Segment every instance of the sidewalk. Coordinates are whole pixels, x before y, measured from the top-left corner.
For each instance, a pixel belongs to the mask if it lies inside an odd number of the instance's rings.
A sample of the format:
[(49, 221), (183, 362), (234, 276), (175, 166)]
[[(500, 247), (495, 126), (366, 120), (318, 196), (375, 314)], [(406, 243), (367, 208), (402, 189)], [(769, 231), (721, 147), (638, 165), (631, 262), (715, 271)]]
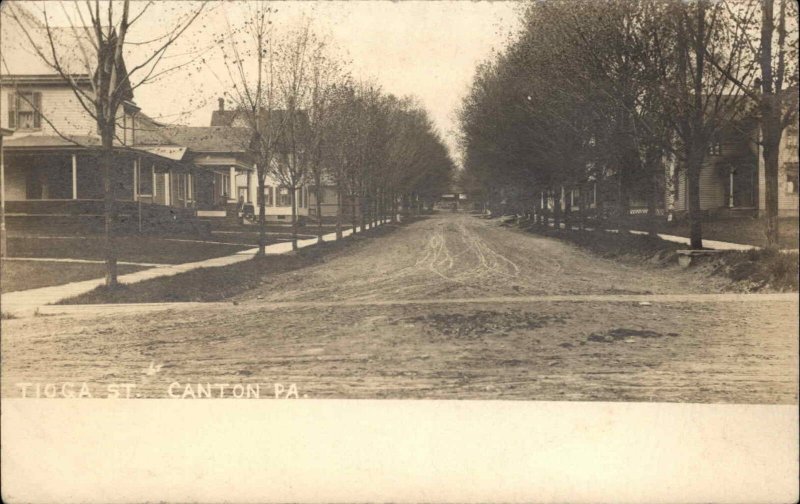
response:
[[(30, 316), (37, 312), (38, 308), (45, 305), (54, 304), (64, 299), (80, 295), (90, 291), (104, 284), (104, 277), (91, 280), (76, 282), (60, 285), (7, 293), (0, 298), (0, 308), (3, 313), (7, 313), (17, 317)], [(258, 251), (258, 247), (237, 252), (236, 254), (194, 262), (172, 265), (162, 265), (148, 269), (124, 275), (117, 277), (120, 284), (132, 284), (152, 279), (171, 276), (202, 268), (209, 268), (227, 266), (252, 259)], [(271, 255), (285, 254), (292, 251), (292, 243), (290, 241), (266, 246), (266, 254)], [(298, 249), (308, 247), (317, 244), (317, 237), (298, 241)], [(336, 233), (323, 234), (323, 241), (336, 241)], [(352, 229), (348, 229), (342, 232), (343, 237), (349, 236), (353, 233)], [(377, 227), (385, 223), (379, 222)], [(360, 225), (357, 230), (361, 230)]]
[[(716, 250), (739, 251), (758, 250), (762, 247), (751, 245), (728, 242), (705, 239), (703, 239), (703, 246), (707, 248)], [(688, 245), (691, 243), (688, 237), (679, 236), (659, 233), (657, 236), (666, 241)], [(643, 235), (648, 235), (648, 231), (634, 230), (629, 230), (630, 234)], [(619, 229), (605, 229), (602, 231), (613, 233), (619, 233)], [(591, 227), (586, 227), (585, 231), (594, 231), (595, 229)], [(566, 230), (566, 225), (562, 222), (559, 227)], [(572, 230), (578, 231), (580, 228), (576, 226), (571, 226)], [(791, 252), (794, 250), (782, 250), (782, 252)]]

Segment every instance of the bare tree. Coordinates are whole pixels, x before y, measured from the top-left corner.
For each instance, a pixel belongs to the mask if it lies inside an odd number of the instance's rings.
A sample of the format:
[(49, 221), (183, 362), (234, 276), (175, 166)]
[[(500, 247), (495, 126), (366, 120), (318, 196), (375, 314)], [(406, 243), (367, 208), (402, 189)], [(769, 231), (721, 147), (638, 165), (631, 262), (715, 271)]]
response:
[[(690, 242), (693, 249), (702, 248), (702, 217), (700, 199), (700, 172), (711, 140), (724, 123), (730, 123), (746, 111), (746, 96), (735, 92), (724, 73), (742, 75), (745, 80), (753, 77), (743, 53), (747, 40), (744, 34), (730, 34), (725, 31), (725, 12), (720, 4), (701, 0), (685, 3), (677, 1), (672, 2), (675, 40), (674, 50), (665, 55), (673, 69), (665, 89), (667, 95), (665, 112), (672, 121), (679, 140), (678, 157), (686, 169), (690, 228)], [(721, 66), (725, 68), (725, 73), (716, 69)], [(709, 65), (710, 60), (716, 61), (717, 65)]]
[[(117, 254), (114, 242), (115, 198), (112, 182), (114, 149), (119, 140), (117, 133), (119, 113), (122, 103), (132, 98), (135, 89), (186, 63), (164, 68), (161, 64), (170, 47), (178, 40), (203, 12), (205, 2), (191, 9), (177, 20), (171, 29), (161, 35), (145, 41), (128, 40), (135, 27), (142, 23), (143, 16), (155, 3), (151, 1), (138, 6), (138, 12), (131, 12), (131, 0), (107, 1), (94, 0), (81, 4), (77, 3), (69, 10), (64, 3), (60, 3), (64, 17), (68, 20), (68, 27), (63, 29), (53, 26), (48, 1), (42, 4), (41, 16), (35, 19), (11, 2), (4, 10), (22, 31), (30, 48), (41, 62), (58, 74), (73, 92), (83, 110), (95, 121), (100, 138), (99, 155), (101, 170), (103, 174), (106, 286), (112, 288), (117, 285)], [(123, 61), (123, 54), (132, 43), (140, 48), (149, 47), (146, 55), (128, 68)], [(93, 145), (82, 145), (70, 136), (54, 128), (60, 136), (83, 147), (95, 149)]]
[(314, 76), (313, 67), (316, 63), (323, 45), (311, 30), (310, 23), (306, 22), (298, 29), (291, 32), (281, 41), (277, 50), (276, 69), (276, 90), (282, 109), (281, 147), (279, 151), (279, 159), (272, 165), (272, 170), (280, 184), (290, 191), (292, 219), (292, 248), (297, 251), (298, 215), (297, 193), (306, 181), (314, 152), (309, 114), (314, 86)]
[[(768, 247), (777, 248), (779, 244), (778, 196), (779, 188), (779, 151), (783, 130), (797, 122), (798, 112), (798, 7), (797, 3), (778, 0), (778, 9), (775, 13), (775, 0), (750, 0), (746, 2), (725, 2), (732, 22), (730, 29), (734, 36), (741, 36), (746, 42), (747, 55), (758, 69), (759, 78), (751, 82), (746, 78), (750, 75), (738, 75), (712, 55), (708, 55), (710, 63), (727, 77), (741, 93), (747, 96), (758, 105), (762, 152), (765, 174), (766, 239)], [(754, 44), (751, 40), (750, 32), (759, 32), (759, 44)]]
[(351, 83), (345, 83), (334, 90), (329, 108), (327, 124), (327, 140), (324, 146), (329, 172), (335, 183), (337, 194), (337, 216), (336, 229), (337, 239), (341, 239), (346, 199), (354, 234), (356, 230), (356, 212), (358, 165), (358, 154), (357, 146), (359, 141), (358, 114), (355, 86)]
[[(272, 172), (282, 125), (282, 116), (276, 111), (275, 70), (275, 56), (272, 16), (274, 10), (268, 2), (246, 3), (250, 10), (247, 20), (241, 27), (233, 28), (227, 22), (227, 38), (222, 39), (220, 47), (232, 91), (226, 94), (234, 101), (236, 114), (241, 114), (250, 133), (247, 150), (255, 160), (258, 189), (257, 203), (259, 208), (259, 239), (258, 256), (264, 256), (266, 247), (266, 203), (265, 192), (267, 176)], [(255, 62), (255, 68), (250, 67)]]
[(327, 142), (333, 138), (330, 117), (331, 102), (338, 86), (346, 85), (349, 80), (349, 76), (343, 72), (343, 64), (328, 50), (326, 42), (320, 42), (312, 52), (311, 59), (311, 93), (308, 112), (309, 116), (309, 142), (311, 151), (309, 161), (309, 172), (315, 194), (315, 202), (318, 221), (317, 231), (318, 241), (322, 242), (323, 228), (322, 209), (324, 190), (325, 175), (330, 174), (330, 170), (326, 167)]

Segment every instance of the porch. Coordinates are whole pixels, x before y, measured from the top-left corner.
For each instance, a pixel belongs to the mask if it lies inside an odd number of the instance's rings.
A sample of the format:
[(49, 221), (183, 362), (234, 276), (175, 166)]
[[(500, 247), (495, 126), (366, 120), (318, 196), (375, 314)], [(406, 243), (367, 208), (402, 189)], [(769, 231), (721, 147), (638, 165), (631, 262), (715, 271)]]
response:
[[(104, 204), (103, 178), (97, 153), (79, 149), (55, 151), (17, 151), (9, 149), (5, 152), (3, 181), (6, 218), (9, 230), (77, 232), (93, 232), (103, 228)], [(118, 227), (120, 232), (160, 229), (194, 228), (194, 177), (189, 166), (148, 154), (139, 155), (125, 151), (115, 157), (111, 177)]]

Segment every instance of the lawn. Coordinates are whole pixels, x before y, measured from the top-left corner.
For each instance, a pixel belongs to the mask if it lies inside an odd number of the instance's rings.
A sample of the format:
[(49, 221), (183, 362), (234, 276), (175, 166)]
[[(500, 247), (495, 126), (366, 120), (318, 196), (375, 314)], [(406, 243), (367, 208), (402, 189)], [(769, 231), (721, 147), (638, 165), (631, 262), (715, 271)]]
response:
[[(212, 231), (211, 236), (203, 238), (204, 240), (227, 243), (237, 243), (246, 244), (250, 246), (257, 246), (259, 242), (259, 233), (256, 231)], [(292, 240), (291, 232), (286, 232), (284, 229), (284, 232), (278, 233), (272, 232), (268, 232), (266, 245)], [(312, 238), (317, 236), (304, 232), (298, 232), (298, 239), (300, 240)]]
[[(766, 222), (764, 218), (732, 218), (728, 219), (710, 220), (702, 223), (703, 238), (711, 240), (724, 241), (766, 247), (766, 238), (765, 234)], [(798, 236), (798, 228), (800, 224), (797, 217), (787, 217), (779, 219), (779, 243), (781, 248), (788, 249), (800, 249), (800, 240)], [(689, 227), (688, 223), (683, 222), (677, 225), (669, 225), (665, 223), (661, 230), (665, 233), (689, 237)]]
[[(105, 273), (105, 264), (52, 262), (36, 261), (5, 261), (0, 262), (0, 289), (4, 293), (63, 284), (78, 281), (89, 280), (103, 277)], [(127, 265), (118, 265), (119, 274), (131, 273), (145, 269), (144, 267)]]
[(250, 260), (223, 267), (203, 268), (172, 276), (148, 280), (128, 285), (120, 285), (112, 291), (99, 287), (85, 294), (62, 301), (58, 304), (138, 303), (147, 302), (205, 302), (220, 301), (237, 295), (269, 282), (271, 276), (289, 271), (295, 270), (330, 259), (337, 254), (351, 252), (351, 248), (369, 239), (381, 237), (394, 231), (395, 226), (383, 226), (341, 241), (330, 242), (301, 249), (290, 254), (272, 255), (262, 258), (256, 257)]
[[(797, 292), (799, 287), (798, 252), (783, 252), (765, 249), (746, 251), (727, 251), (719, 255), (694, 261), (698, 264), (692, 268), (700, 269), (706, 274), (722, 276), (728, 278), (734, 282), (731, 286), (732, 290), (744, 292), (762, 292), (766, 291), (789, 292)], [(677, 250), (687, 248), (684, 245), (645, 235), (621, 234), (598, 231), (571, 231), (550, 229), (544, 230), (535, 226), (528, 229), (531, 232), (571, 242), (601, 257), (628, 262), (645, 262), (653, 265), (660, 264), (674, 264), (677, 260)]]
[[(204, 243), (188, 237), (185, 241), (160, 237), (144, 236), (123, 236), (116, 239), (119, 261), (167, 264), (177, 264), (230, 255), (252, 247), (246, 244), (238, 245), (229, 245), (213, 243)], [(99, 260), (105, 259), (102, 236), (92, 235), (90, 236), (60, 237), (32, 236), (9, 236), (8, 241), (8, 257), (33, 258), (65, 258)], [(238, 243), (235, 239), (230, 241)]]
[[(228, 243), (239, 243), (257, 246), (259, 242), (259, 232), (257, 226), (246, 226), (248, 227), (229, 228), (212, 230), (210, 237), (202, 238), (205, 240)], [(292, 239), (291, 227), (285, 226), (276, 226), (272, 225), (267, 227), (267, 245), (288, 241)], [(298, 227), (298, 240), (316, 238), (318, 229), (316, 225), (308, 225), (303, 227)], [(323, 225), (323, 234), (335, 233), (337, 227), (329, 225)], [(350, 229), (351, 226), (343, 225), (342, 230)]]

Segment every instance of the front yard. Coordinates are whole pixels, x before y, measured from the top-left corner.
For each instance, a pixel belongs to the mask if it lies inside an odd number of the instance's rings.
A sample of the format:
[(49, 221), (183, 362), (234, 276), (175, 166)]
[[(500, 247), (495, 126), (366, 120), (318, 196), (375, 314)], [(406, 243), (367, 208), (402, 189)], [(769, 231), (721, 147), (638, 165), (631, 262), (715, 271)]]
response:
[[(105, 265), (100, 263), (76, 263), (60, 262), (3, 260), (0, 264), (0, 290), (4, 293), (63, 284), (72, 282), (88, 280), (104, 277), (105, 271)], [(129, 265), (118, 265), (119, 274), (127, 274), (146, 269), (145, 267)]]
[[(798, 274), (798, 253), (761, 249), (746, 251), (727, 251), (717, 256), (695, 260), (691, 267), (709, 275), (724, 277), (732, 281), (727, 290), (743, 292), (798, 292), (800, 281)], [(677, 250), (688, 248), (687, 246), (658, 238), (642, 235), (611, 233), (600, 231), (589, 231), (542, 229), (537, 226), (527, 228), (530, 232), (570, 242), (599, 256), (632, 264), (643, 263), (667, 265), (677, 263)]]
[[(221, 244), (194, 238), (170, 238), (147, 236), (123, 236), (116, 239), (119, 261), (164, 264), (177, 264), (230, 255), (252, 247), (245, 243), (238, 245)], [(8, 257), (29, 258), (59, 258), (103, 260), (105, 256), (103, 250), (104, 238), (98, 235), (53, 237), (49, 236), (32, 236), (9, 236), (8, 241)]]
[(387, 225), (342, 240), (304, 248), (290, 254), (270, 255), (262, 258), (256, 257), (250, 260), (223, 267), (203, 268), (176, 275), (144, 281), (129, 285), (121, 285), (111, 291), (102, 286), (79, 296), (63, 300), (58, 304), (94, 304), (117, 303), (170, 302), (212, 302), (228, 299), (250, 290), (270, 284), (271, 279), (277, 275), (331, 260), (341, 254), (350, 254), (369, 243), (370, 239), (378, 239), (391, 233), (398, 227)]
[[(27, 235), (8, 237), (8, 256), (14, 260), (2, 260), (2, 292), (6, 293), (100, 278), (105, 275), (103, 237), (98, 235), (80, 236), (54, 236)], [(147, 236), (123, 236), (117, 238), (118, 261), (138, 264), (118, 264), (118, 273), (122, 275), (146, 269), (149, 265), (186, 263), (230, 255), (255, 247), (247, 243), (234, 245), (193, 238), (170, 238)], [(99, 262), (76, 262), (29, 260), (23, 259), (73, 259)]]
[[(752, 245), (762, 247), (766, 246), (766, 222), (764, 218), (739, 218), (711, 220), (703, 222), (702, 227), (704, 239)], [(797, 217), (787, 217), (779, 219), (779, 246), (784, 249), (796, 249), (800, 248), (799, 228), (800, 224)], [(661, 232), (681, 236), (689, 237), (689, 223), (682, 222), (676, 225), (670, 225), (666, 223), (661, 227)]]

